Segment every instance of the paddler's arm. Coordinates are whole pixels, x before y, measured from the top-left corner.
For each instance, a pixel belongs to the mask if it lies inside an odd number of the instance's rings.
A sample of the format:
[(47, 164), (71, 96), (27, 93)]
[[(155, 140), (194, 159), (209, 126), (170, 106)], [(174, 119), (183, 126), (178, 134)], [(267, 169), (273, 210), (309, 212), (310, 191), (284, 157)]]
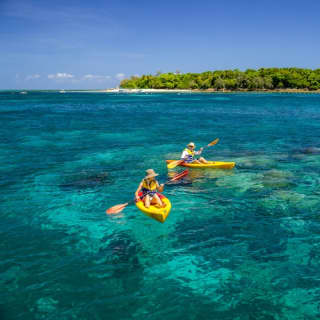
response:
[(202, 147), (198, 150), (200, 151), (195, 151), (195, 155), (200, 155), (202, 153), (203, 149), (203, 147)]
[(164, 188), (164, 184), (159, 185), (158, 181), (156, 181), (158, 191), (161, 192), (163, 192)]
[(139, 200), (139, 195), (138, 195), (141, 190), (143, 183), (144, 182), (141, 182), (138, 187), (135, 193), (135, 196), (136, 200)]

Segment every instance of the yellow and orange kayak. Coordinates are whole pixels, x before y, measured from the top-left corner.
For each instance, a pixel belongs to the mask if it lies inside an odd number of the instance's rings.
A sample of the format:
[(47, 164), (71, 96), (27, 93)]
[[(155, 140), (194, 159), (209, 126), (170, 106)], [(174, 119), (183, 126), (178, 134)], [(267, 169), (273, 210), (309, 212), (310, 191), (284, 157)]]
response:
[(142, 200), (136, 201), (136, 205), (139, 210), (140, 210), (146, 215), (162, 223), (165, 222), (165, 221), (169, 214), (171, 209), (171, 203), (168, 198), (167, 198), (161, 194), (157, 193), (157, 194), (166, 206), (162, 208), (152, 205), (151, 204), (149, 208), (144, 207), (144, 203)]
[[(208, 161), (208, 163), (206, 164), (200, 163), (202, 164), (193, 163), (189, 163), (183, 162), (178, 165), (181, 166), (192, 168), (207, 168), (226, 169), (230, 169), (234, 168), (235, 164), (235, 162), (230, 162), (212, 161)], [(177, 160), (166, 160), (167, 164)]]

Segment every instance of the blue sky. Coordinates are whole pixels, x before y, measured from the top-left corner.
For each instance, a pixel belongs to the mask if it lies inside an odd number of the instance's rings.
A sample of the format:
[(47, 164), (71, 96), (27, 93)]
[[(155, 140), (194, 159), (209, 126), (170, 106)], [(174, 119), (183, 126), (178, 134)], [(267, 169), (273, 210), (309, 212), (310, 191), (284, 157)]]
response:
[(292, 66), (315, 69), (320, 67), (320, 43), (319, 39), (320, 25), (320, 1), (315, 0), (295, 1), (280, 0), (258, 1), (239, 0), (219, 1), (212, 0), (184, 1), (132, 1), (80, 0), (74, 1), (48, 0), (0, 0), (0, 89), (86, 89), (115, 87), (121, 79), (132, 75), (153, 74), (157, 71), (167, 72), (179, 70), (183, 72), (200, 72), (217, 69), (240, 69), (266, 67), (288, 67)]

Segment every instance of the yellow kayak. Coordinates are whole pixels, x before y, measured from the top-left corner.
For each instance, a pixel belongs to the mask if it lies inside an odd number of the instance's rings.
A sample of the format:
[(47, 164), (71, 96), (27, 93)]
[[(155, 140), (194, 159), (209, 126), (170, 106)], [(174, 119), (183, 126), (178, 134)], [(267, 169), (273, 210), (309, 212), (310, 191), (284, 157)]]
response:
[(160, 198), (165, 205), (167, 205), (163, 208), (160, 208), (151, 204), (149, 208), (144, 207), (144, 202), (141, 200), (137, 201), (136, 204), (137, 208), (143, 212), (146, 215), (162, 223), (165, 222), (165, 221), (169, 214), (171, 209), (171, 203), (168, 198), (167, 198), (161, 194), (157, 193)]
[[(182, 162), (182, 163), (178, 165), (181, 166), (193, 168), (208, 168), (227, 169), (231, 169), (235, 166), (235, 162), (230, 162), (212, 161), (208, 161), (207, 165), (203, 163), (199, 164), (195, 163), (190, 163)], [(166, 161), (168, 165), (171, 161), (172, 162), (177, 160), (166, 160)]]

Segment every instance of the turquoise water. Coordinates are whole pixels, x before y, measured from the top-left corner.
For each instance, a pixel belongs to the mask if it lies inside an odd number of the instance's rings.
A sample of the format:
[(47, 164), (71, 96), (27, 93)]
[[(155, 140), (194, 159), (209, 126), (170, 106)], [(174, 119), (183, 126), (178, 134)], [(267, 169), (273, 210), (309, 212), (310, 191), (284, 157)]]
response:
[[(320, 94), (111, 94), (32, 92), (22, 95), (17, 92), (0, 92), (0, 212), (0, 319), (7, 319), (187, 319), (318, 319), (320, 315), (320, 134)], [(237, 161), (235, 170), (191, 170), (188, 178), (178, 184), (167, 186), (164, 193), (170, 198), (173, 208), (166, 222), (161, 224), (145, 216), (133, 206), (127, 207), (121, 214), (108, 216), (104, 213), (108, 207), (130, 200), (146, 169), (152, 168), (160, 173), (159, 182), (169, 178), (164, 159), (176, 159), (186, 144), (193, 140), (200, 148), (218, 137), (220, 141), (216, 146), (206, 149), (203, 155), (210, 160)]]

